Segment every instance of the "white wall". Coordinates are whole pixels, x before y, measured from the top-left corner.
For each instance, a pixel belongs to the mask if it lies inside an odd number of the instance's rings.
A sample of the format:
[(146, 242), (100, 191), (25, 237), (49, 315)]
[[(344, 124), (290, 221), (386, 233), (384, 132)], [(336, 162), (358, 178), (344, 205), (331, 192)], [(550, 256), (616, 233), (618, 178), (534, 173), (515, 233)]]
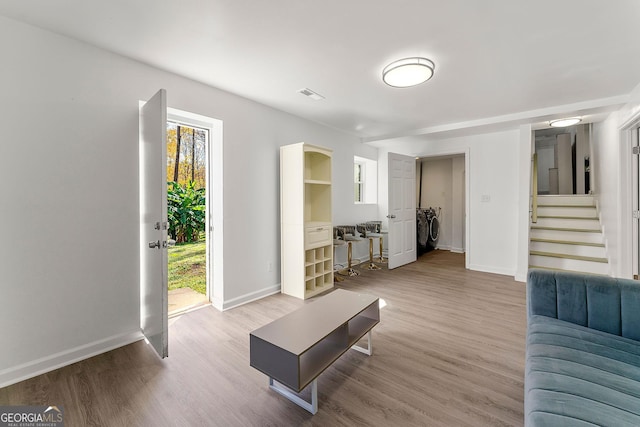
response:
[(536, 150), (538, 157), (538, 194), (550, 194), (549, 169), (554, 168), (555, 166), (555, 149), (554, 145), (549, 147), (539, 148)]
[[(426, 137), (414, 137), (376, 143), (379, 148), (379, 175), (381, 179), (386, 179), (387, 152), (392, 152), (414, 156), (432, 156), (469, 152), (469, 166), (466, 171), (470, 185), (468, 197), (470, 201), (467, 211), (469, 219), (469, 238), (467, 242), (467, 260), (471, 269), (509, 275), (516, 275), (519, 240), (528, 236), (519, 237), (518, 218), (520, 196), (518, 191), (520, 179), (520, 129), (509, 131), (490, 133), (447, 139), (430, 139)], [(386, 215), (386, 195), (381, 193), (380, 216)], [(488, 196), (490, 201), (482, 202), (482, 196)]]
[[(3, 347), (0, 353), (0, 386), (132, 341), (139, 338), (138, 101), (151, 97), (159, 88), (167, 89), (169, 106), (224, 120), (224, 295), (222, 304), (225, 308), (279, 290), (279, 219), (278, 146), (303, 141), (334, 148), (334, 222), (376, 219), (377, 206), (353, 204), (353, 155), (377, 159), (377, 149), (361, 144), (353, 137), (245, 99), (42, 30), (0, 17), (0, 48), (4, 58), (0, 73), (0, 115), (3, 121), (3, 142), (0, 146), (3, 201), (0, 205), (0, 221), (3, 225), (3, 243), (0, 247), (0, 319)], [(267, 271), (269, 261), (275, 269)]]
[(592, 142), (593, 156), (591, 160), (592, 167), (595, 174), (595, 185), (597, 190), (594, 194), (598, 203), (600, 218), (604, 233), (609, 260), (614, 274), (619, 275), (620, 269), (620, 259), (621, 253), (619, 249), (620, 219), (619, 205), (620, 193), (620, 178), (617, 172), (620, 160), (620, 142), (618, 126), (618, 115), (614, 112), (604, 121), (593, 125), (593, 138)]
[(576, 179), (576, 194), (585, 194), (585, 157), (590, 157), (589, 137), (590, 139), (589, 130), (590, 126), (586, 124), (576, 125), (576, 137), (575, 141), (576, 159), (576, 169), (575, 173)]
[(573, 194), (573, 177), (572, 154), (571, 134), (560, 134), (556, 136), (557, 142), (556, 148), (557, 152), (558, 183), (558, 194)]

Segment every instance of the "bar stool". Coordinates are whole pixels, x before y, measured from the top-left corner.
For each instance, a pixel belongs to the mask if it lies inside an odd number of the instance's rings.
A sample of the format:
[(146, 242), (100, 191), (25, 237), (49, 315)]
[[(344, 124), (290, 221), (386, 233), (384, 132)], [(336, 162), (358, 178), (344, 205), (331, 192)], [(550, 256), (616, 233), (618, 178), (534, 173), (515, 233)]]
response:
[[(336, 247), (345, 245), (347, 243), (341, 238), (338, 227), (333, 227), (333, 260), (335, 266), (335, 259)], [(344, 281), (344, 278), (339, 275), (336, 271), (334, 265), (334, 281), (336, 282), (340, 282)]]
[(357, 230), (361, 233), (363, 237), (369, 239), (369, 264), (367, 268), (369, 270), (377, 270), (382, 269), (374, 263), (373, 258), (373, 240), (376, 238), (382, 239), (382, 234), (374, 232), (376, 229), (375, 224), (367, 223), (362, 223), (357, 225)]
[(352, 246), (353, 242), (361, 241), (362, 240), (357, 234), (355, 226), (337, 226), (338, 229), (342, 236), (343, 240), (347, 243), (348, 247), (348, 265), (347, 269), (342, 270), (338, 273), (345, 275), (351, 276), (351, 277), (360, 275), (360, 272), (352, 267)]
[(382, 228), (382, 221), (368, 221), (367, 224), (373, 224), (375, 227), (374, 232), (380, 234), (379, 243), (379, 256), (374, 260), (378, 263), (387, 263), (387, 259), (383, 255), (383, 239), (385, 234), (388, 234), (388, 231), (384, 231), (380, 228)]

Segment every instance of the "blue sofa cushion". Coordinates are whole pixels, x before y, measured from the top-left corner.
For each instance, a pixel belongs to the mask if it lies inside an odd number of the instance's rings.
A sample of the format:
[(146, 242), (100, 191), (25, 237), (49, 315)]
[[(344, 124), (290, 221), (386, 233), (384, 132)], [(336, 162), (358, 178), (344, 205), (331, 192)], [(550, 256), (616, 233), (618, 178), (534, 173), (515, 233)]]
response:
[[(525, 380), (525, 426), (585, 426), (589, 425), (640, 426), (640, 342), (543, 315), (530, 315), (527, 340), (527, 354)], [(601, 309), (610, 310), (606, 301)], [(577, 313), (583, 311), (579, 309), (572, 312)]]
[(618, 279), (599, 276), (565, 272), (553, 272), (546, 270), (533, 269), (529, 271), (527, 287), (527, 312), (529, 317), (533, 315), (541, 315), (558, 319), (617, 335), (636, 340), (640, 340), (640, 283), (625, 279)]

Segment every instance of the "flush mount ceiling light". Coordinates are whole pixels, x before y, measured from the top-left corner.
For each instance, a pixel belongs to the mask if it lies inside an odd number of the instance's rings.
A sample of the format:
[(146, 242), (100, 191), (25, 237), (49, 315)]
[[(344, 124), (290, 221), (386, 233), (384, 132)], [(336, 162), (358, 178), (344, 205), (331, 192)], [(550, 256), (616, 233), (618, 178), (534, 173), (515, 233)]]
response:
[(571, 117), (573, 118), (568, 118), (553, 120), (548, 123), (552, 127), (563, 127), (572, 126), (580, 122), (582, 119), (578, 117)]
[(395, 87), (411, 87), (422, 83), (430, 79), (434, 75), (435, 65), (431, 60), (420, 57), (413, 57), (395, 61), (388, 65), (383, 69), (382, 76), (383, 81), (390, 86)]

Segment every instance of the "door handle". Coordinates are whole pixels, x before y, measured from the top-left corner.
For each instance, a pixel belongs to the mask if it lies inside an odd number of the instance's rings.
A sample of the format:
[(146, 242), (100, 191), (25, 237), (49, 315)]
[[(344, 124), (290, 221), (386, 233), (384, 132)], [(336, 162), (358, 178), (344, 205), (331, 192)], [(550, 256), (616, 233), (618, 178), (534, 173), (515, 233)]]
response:
[(387, 218), (392, 219), (396, 218), (396, 216), (392, 214), (391, 215), (387, 215)]
[(157, 241), (151, 242), (148, 243), (149, 248), (153, 249), (154, 248), (160, 248), (160, 242), (158, 239)]

